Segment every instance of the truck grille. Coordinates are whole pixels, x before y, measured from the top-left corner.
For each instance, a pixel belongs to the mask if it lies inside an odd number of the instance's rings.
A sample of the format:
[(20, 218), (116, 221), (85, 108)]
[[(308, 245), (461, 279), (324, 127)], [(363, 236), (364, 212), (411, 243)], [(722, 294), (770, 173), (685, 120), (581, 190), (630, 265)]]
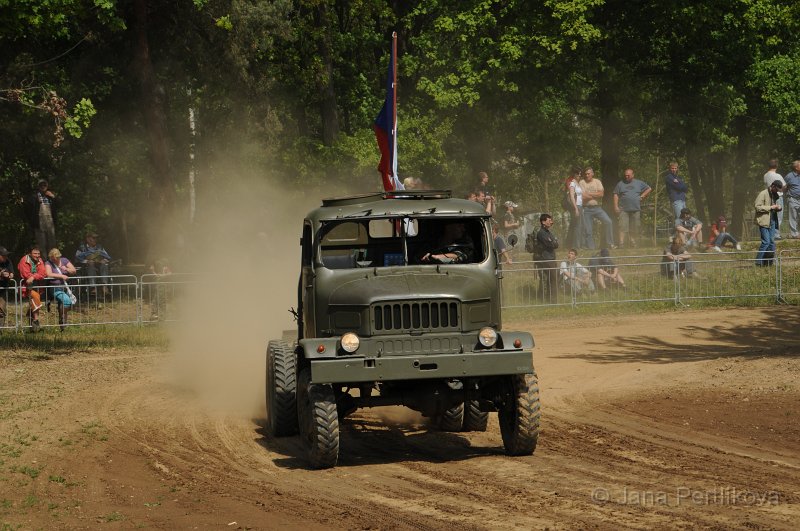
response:
[(371, 311), (373, 331), (387, 333), (414, 331), (459, 330), (460, 326), (460, 306), (458, 302), (450, 301), (418, 301), (416, 302), (402, 302), (377, 304), (373, 305)]

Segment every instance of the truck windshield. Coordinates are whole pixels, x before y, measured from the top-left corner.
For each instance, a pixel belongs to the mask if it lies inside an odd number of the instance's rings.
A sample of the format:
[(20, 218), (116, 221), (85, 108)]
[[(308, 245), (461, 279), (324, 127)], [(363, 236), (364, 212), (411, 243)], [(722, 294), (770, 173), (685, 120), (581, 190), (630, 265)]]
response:
[(383, 267), (425, 264), (463, 264), (484, 262), (488, 254), (488, 243), (482, 218), (448, 218), (444, 217), (418, 218), (399, 217), (392, 218), (353, 220), (339, 220), (324, 222), (319, 234), (319, 262), (328, 269), (351, 269), (361, 267)]

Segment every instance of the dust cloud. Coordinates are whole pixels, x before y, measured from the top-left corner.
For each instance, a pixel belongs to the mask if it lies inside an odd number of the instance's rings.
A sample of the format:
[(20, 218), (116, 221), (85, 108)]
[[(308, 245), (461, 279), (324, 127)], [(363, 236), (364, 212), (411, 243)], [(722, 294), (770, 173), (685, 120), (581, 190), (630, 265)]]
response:
[[(181, 319), (171, 327), (171, 358), (167, 377), (180, 388), (189, 391), (200, 400), (201, 407), (222, 413), (264, 418), (265, 353), (268, 340), (281, 338), (283, 330), (295, 330), (296, 324), (288, 309), (295, 306), (300, 266), (300, 238), (304, 214), (320, 204), (319, 197), (307, 198), (298, 192), (278, 189), (275, 185), (262, 181), (226, 185), (226, 190), (217, 194), (200, 209), (192, 233), (187, 236), (186, 258), (179, 269), (196, 275), (196, 280), (181, 286), (173, 300)], [(182, 275), (174, 274), (175, 281), (184, 280)]]

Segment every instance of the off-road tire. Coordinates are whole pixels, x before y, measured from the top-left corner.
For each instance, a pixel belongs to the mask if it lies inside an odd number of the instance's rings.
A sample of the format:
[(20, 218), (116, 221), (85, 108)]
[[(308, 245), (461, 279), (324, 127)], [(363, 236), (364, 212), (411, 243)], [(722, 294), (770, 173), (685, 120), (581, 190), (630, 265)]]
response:
[(538, 380), (535, 373), (530, 374), (509, 376), (508, 381), (510, 400), (506, 407), (500, 408), (498, 414), (501, 434), (506, 454), (512, 456), (531, 455), (537, 446), (540, 418), (540, 406)]
[(337, 463), (339, 451), (339, 424), (335, 394), (331, 385), (310, 383), (311, 374), (309, 368), (303, 368), (298, 377), (298, 419), (302, 441), (307, 450), (309, 463), (312, 468), (319, 469), (334, 467)]
[(277, 437), (282, 437), (294, 435), (298, 433), (296, 363), (296, 356), (290, 344), (284, 341), (273, 340), (268, 343), (266, 366), (266, 403), (267, 419), (270, 432)]
[(464, 405), (463, 424), (463, 431), (468, 432), (472, 431), (477, 432), (484, 432), (487, 430), (488, 416), (488, 412), (481, 411), (477, 400), (467, 400)]
[(462, 428), (464, 420), (464, 404), (462, 403), (446, 410), (442, 414), (437, 416), (435, 420), (437, 428), (442, 431), (446, 431), (457, 432), (462, 431)]

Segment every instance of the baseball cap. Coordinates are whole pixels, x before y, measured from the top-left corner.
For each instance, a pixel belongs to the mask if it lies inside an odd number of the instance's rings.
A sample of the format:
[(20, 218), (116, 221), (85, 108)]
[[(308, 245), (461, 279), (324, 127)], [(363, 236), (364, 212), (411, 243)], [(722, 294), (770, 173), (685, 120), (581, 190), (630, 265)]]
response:
[(782, 189), (784, 185), (782, 181), (777, 179), (771, 183), (771, 186), (773, 186), (777, 188)]
[(37, 183), (37, 186), (41, 186), (42, 184), (47, 185), (49, 185), (48, 181), (45, 179), (39, 179)]
[(507, 201), (503, 204), (507, 207), (511, 207), (515, 208), (518, 207), (518, 204), (514, 203), (515, 202), (508, 200), (510, 201)]

